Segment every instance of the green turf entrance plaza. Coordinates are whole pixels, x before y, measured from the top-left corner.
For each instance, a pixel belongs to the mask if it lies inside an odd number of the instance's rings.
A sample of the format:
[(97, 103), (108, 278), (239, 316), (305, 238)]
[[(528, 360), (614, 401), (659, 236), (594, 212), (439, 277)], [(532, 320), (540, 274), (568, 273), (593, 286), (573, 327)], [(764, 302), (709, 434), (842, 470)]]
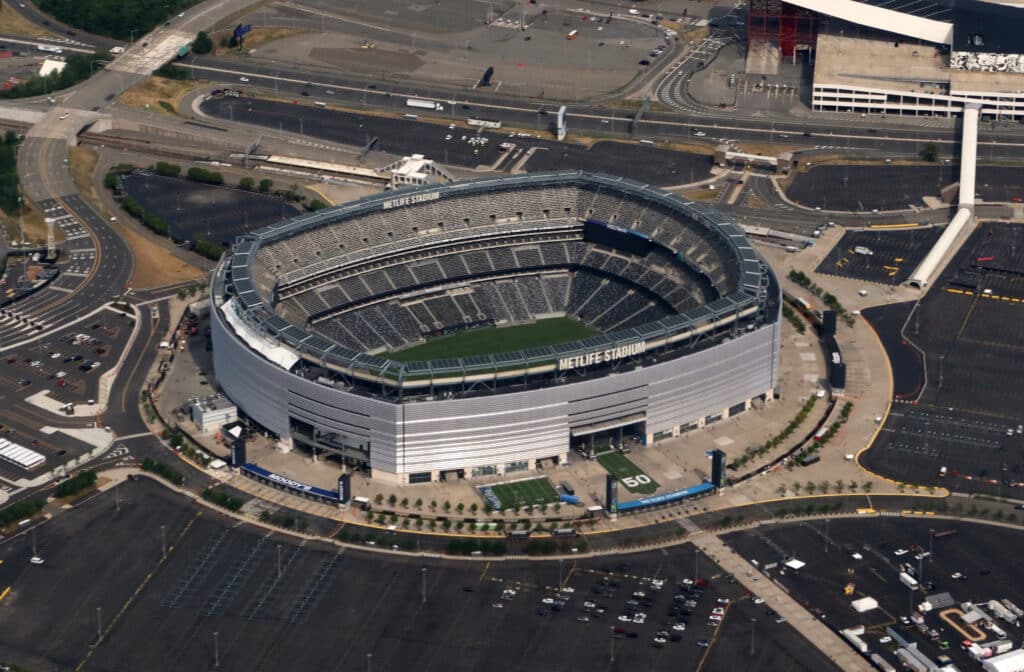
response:
[(445, 359), (510, 352), (577, 340), (600, 334), (600, 331), (567, 317), (542, 319), (532, 323), (503, 327), (484, 327), (430, 339), (426, 342), (406, 349), (390, 353), (382, 353), (381, 356), (397, 361), (404, 362)]
[[(496, 510), (514, 509), (531, 506), (537, 506), (559, 502), (559, 495), (547, 477), (540, 477), (479, 487), (485, 499)], [(489, 493), (497, 499), (498, 505), (489, 497)]]
[(652, 494), (661, 486), (624, 455), (619, 452), (612, 451), (601, 454), (597, 457), (597, 461), (625, 487), (630, 493)]

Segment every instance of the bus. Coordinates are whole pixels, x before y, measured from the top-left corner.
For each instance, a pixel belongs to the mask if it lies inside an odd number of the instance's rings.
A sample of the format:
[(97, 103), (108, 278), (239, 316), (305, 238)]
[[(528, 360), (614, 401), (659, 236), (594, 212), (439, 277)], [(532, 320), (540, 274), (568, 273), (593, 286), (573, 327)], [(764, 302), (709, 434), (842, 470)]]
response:
[(565, 481), (561, 481), (560, 486), (566, 494), (571, 495), (575, 495), (574, 489), (569, 483)]
[(501, 128), (502, 122), (499, 120), (490, 120), (475, 118), (470, 118), (466, 121), (469, 126), (473, 126), (485, 128), (496, 129)]

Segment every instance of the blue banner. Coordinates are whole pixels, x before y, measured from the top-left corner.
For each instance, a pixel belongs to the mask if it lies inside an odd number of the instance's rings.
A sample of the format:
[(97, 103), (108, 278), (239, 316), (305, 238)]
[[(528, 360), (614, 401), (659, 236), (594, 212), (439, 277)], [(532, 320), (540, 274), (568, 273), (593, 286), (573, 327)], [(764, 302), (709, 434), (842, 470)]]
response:
[(335, 501), (339, 501), (339, 492), (325, 489), (302, 483), (274, 473), (260, 467), (253, 463), (246, 463), (241, 469), (258, 479), (268, 482), (269, 484), (282, 486), (286, 488), (300, 493), (328, 499)]
[(713, 483), (702, 483), (701, 484), (684, 489), (642, 499), (618, 503), (618, 509), (620, 512), (639, 509), (651, 506), (666, 504), (712, 493), (716, 489)]

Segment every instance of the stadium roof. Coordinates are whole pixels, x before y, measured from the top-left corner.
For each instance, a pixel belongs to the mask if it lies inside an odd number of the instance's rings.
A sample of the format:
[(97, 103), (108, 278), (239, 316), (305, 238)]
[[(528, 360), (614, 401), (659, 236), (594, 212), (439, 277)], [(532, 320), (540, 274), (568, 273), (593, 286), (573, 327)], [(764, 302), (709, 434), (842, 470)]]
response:
[(689, 342), (743, 316), (755, 315), (763, 308), (770, 273), (760, 260), (742, 229), (709, 206), (687, 200), (631, 180), (577, 171), (566, 171), (464, 181), (442, 186), (432, 185), (400, 191), (402, 202), (416, 204), (418, 194), (453, 196), (546, 186), (572, 186), (598, 188), (660, 205), (701, 226), (709, 239), (715, 239), (729, 254), (727, 261), (736, 280), (737, 290), (710, 303), (649, 323), (590, 338), (516, 352), (443, 360), (399, 362), (348, 349), (319, 335), (308, 332), (279, 316), (257, 291), (251, 263), (261, 245), (299, 235), (325, 225), (362, 214), (393, 208), (396, 192), (388, 192), (279, 223), (239, 237), (232, 256), (223, 260), (214, 275), (212, 297), (228, 318), (236, 334), (269, 359), (288, 369), (300, 358), (355, 378), (410, 388), (422, 388), (484, 375), (500, 378), (546, 373), (555, 370), (559, 359), (581, 356), (589, 352), (644, 342), (652, 348)]
[(1024, 53), (1024, 8), (975, 0), (786, 0), (790, 4), (860, 25), (937, 44), (949, 45), (955, 51), (998, 53)]

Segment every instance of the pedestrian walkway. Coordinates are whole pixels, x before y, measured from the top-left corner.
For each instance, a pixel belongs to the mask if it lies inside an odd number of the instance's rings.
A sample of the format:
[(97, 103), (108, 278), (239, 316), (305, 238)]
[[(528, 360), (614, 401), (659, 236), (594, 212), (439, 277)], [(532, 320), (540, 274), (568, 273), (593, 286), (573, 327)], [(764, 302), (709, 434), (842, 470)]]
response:
[(690, 519), (681, 519), (678, 524), (689, 532), (688, 539), (704, 554), (727, 572), (732, 574), (738, 582), (751, 592), (765, 600), (765, 604), (782, 616), (813, 645), (845, 672), (869, 672), (872, 668), (867, 662), (853, 651), (839, 636), (791, 597), (783, 588), (767, 579), (746, 560), (733, 551), (726, 543), (715, 534), (702, 530)]

